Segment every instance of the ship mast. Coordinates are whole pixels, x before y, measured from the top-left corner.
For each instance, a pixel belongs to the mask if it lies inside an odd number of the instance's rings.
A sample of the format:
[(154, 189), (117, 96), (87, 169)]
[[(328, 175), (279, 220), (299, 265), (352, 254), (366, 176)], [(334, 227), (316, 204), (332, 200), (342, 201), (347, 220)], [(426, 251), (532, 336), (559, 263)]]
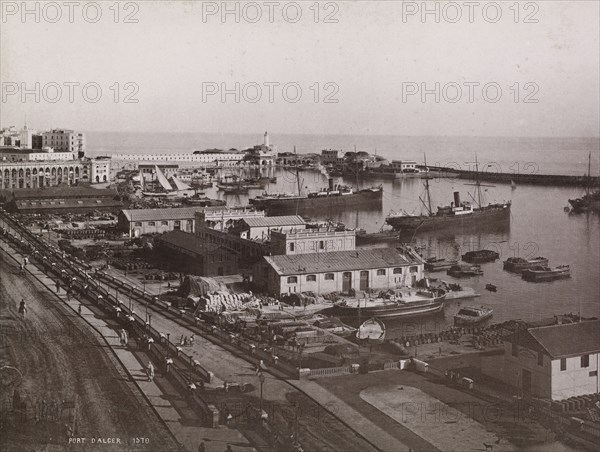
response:
[[(427, 199), (427, 208), (430, 216), (432, 215), (431, 200), (429, 183), (429, 179), (427, 173), (425, 179), (425, 184)], [(424, 153), (424, 159), (425, 169), (427, 170), (426, 156)]]
[(300, 181), (298, 165), (298, 161), (296, 149), (296, 147), (294, 144), (294, 150), (296, 165), (296, 176), (297, 182), (298, 196), (301, 196), (301, 189), (300, 185), (301, 185)]
[(590, 151), (588, 158), (588, 171), (586, 187), (586, 195), (589, 195), (590, 191), (591, 179), (591, 153)]
[(481, 210), (482, 205), (481, 202), (481, 186), (479, 178), (477, 154), (475, 155), (476, 159), (476, 182), (478, 197), (478, 205)]

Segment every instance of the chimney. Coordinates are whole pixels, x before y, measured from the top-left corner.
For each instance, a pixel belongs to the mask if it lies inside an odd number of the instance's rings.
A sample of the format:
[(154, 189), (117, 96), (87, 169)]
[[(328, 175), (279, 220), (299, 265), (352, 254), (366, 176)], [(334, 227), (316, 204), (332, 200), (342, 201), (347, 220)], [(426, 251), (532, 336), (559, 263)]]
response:
[(455, 191), (454, 194), (454, 202), (456, 207), (460, 207), (461, 206), (460, 199), (460, 195), (458, 191)]
[(334, 187), (333, 180), (333, 178), (329, 178), (328, 180), (329, 184), (329, 190), (332, 191), (333, 191)]

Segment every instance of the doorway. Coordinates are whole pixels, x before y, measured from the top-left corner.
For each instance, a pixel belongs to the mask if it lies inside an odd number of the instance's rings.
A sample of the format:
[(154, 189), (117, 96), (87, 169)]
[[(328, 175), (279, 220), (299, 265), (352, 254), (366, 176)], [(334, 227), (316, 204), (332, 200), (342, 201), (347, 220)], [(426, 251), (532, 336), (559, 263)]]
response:
[(342, 292), (345, 293), (349, 293), (352, 288), (352, 273), (350, 272), (345, 272), (343, 273)]
[(361, 271), (360, 274), (360, 286), (359, 286), (361, 291), (367, 291), (369, 288), (369, 271)]

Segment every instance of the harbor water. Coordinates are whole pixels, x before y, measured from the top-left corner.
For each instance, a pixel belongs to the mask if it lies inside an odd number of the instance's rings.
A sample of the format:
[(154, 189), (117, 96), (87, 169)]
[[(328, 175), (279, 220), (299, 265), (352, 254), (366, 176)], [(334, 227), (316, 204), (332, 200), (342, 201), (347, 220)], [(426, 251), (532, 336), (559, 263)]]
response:
[[(387, 338), (440, 331), (452, 325), (454, 315), (462, 305), (485, 305), (494, 308), (493, 323), (513, 319), (535, 321), (566, 313), (579, 313), (587, 317), (600, 317), (600, 216), (592, 213), (575, 215), (564, 211), (569, 199), (580, 196), (583, 189), (573, 188), (483, 183), (481, 191), (484, 204), (512, 200), (511, 225), (486, 226), (485, 230), (424, 234), (407, 238), (426, 255), (439, 257), (456, 258), (468, 251), (491, 248), (501, 254), (497, 262), (482, 264), (484, 275), (457, 280), (442, 272), (432, 273), (430, 277), (474, 288), (481, 296), (477, 298), (448, 301), (443, 315), (406, 322), (392, 321), (387, 325)], [(358, 150), (379, 154), (389, 159), (413, 159), (422, 164), (422, 153), (426, 152), (429, 165), (456, 162), (462, 169), (474, 169), (475, 153), (482, 167), (493, 165), (503, 171), (579, 175), (586, 174), (588, 153), (592, 152), (592, 174), (598, 174), (598, 139), (479, 139), (445, 138), (284, 136), (284, 145), (278, 145), (279, 152), (291, 151), (293, 139), (299, 153), (318, 152), (324, 148), (352, 150), (350, 143), (355, 142)], [(363, 180), (351, 178), (336, 178), (335, 182), (362, 188), (381, 184), (384, 189), (383, 203), (360, 211), (323, 211), (319, 218), (342, 222), (349, 228), (361, 228), (371, 233), (386, 227), (384, 218), (391, 212), (422, 213), (423, 179), (413, 178), (396, 180), (371, 178)], [(120, 142), (91, 132), (88, 137), (90, 153), (97, 155), (109, 155), (117, 153), (178, 153), (214, 147), (242, 149), (260, 141), (260, 136), (189, 136), (187, 144), (179, 143), (178, 149), (167, 138), (150, 140), (133, 134), (122, 134)], [(543, 256), (548, 258), (550, 266), (570, 264), (572, 275), (570, 279), (546, 283), (531, 283), (503, 270), (501, 261), (516, 256), (528, 258)], [(430, 183), (432, 207), (447, 205), (453, 200), (453, 191), (459, 191), (463, 200), (473, 201), (474, 188), (467, 179), (432, 179)], [(295, 169), (270, 169), (278, 181), (262, 190), (250, 190), (248, 194), (226, 196), (230, 206), (247, 205), (248, 199), (266, 191), (296, 193), (298, 186)], [(302, 192), (327, 187), (327, 177), (319, 171), (308, 170), (299, 172)], [(223, 193), (214, 188), (204, 191), (208, 197), (223, 198)], [(497, 292), (489, 292), (484, 288), (489, 282), (497, 287)], [(394, 246), (393, 242), (369, 246)]]

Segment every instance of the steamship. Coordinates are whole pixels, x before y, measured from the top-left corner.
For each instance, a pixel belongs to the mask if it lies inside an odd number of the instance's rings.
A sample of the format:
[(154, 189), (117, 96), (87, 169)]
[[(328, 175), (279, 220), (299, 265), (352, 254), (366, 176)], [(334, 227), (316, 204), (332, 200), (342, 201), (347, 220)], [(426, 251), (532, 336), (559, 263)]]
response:
[(426, 200), (420, 198), (421, 202), (427, 209), (426, 214), (412, 215), (404, 213), (389, 215), (385, 221), (396, 230), (409, 231), (428, 231), (454, 227), (480, 226), (487, 224), (496, 224), (510, 221), (511, 205), (510, 201), (502, 203), (489, 204), (484, 206), (481, 201), (481, 184), (478, 178), (475, 183), (476, 188), (477, 200), (473, 197), (476, 202), (475, 206), (469, 202), (461, 202), (459, 191), (454, 191), (454, 202), (448, 206), (438, 207), (437, 212), (433, 212), (431, 205), (431, 198), (429, 188), (429, 180), (425, 178)]
[(355, 190), (351, 187), (333, 184), (333, 179), (329, 178), (329, 187), (303, 195), (298, 189), (298, 194), (264, 194), (249, 200), (250, 204), (257, 209), (266, 211), (268, 215), (278, 215), (293, 214), (311, 216), (329, 212), (333, 209), (374, 209), (381, 210), (383, 199), (383, 186)]

